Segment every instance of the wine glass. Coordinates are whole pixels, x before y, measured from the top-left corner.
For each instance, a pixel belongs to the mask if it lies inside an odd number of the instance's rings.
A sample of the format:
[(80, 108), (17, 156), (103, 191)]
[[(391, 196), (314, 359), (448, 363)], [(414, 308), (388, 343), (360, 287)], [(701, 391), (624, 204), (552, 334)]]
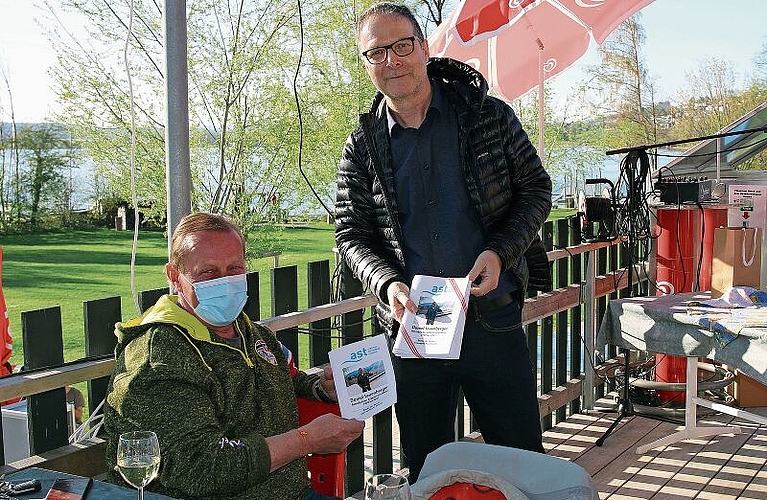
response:
[(410, 488), (407, 480), (404, 476), (397, 474), (376, 474), (367, 480), (365, 491), (365, 500), (411, 500), (411, 495)]
[(124, 480), (138, 490), (138, 500), (144, 500), (143, 490), (157, 475), (160, 463), (160, 448), (156, 433), (149, 431), (136, 431), (120, 434), (117, 452), (117, 468)]

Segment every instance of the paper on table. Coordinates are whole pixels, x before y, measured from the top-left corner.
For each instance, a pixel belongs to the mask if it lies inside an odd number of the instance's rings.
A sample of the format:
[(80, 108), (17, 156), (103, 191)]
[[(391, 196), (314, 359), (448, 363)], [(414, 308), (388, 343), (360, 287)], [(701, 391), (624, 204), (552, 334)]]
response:
[(393, 348), (393, 353), (403, 358), (459, 359), (468, 304), (470, 285), (469, 278), (447, 278), (419, 275), (415, 275), (410, 291), (410, 299), (419, 306), (416, 313), (405, 311)]
[(342, 418), (364, 420), (371, 417), (396, 403), (396, 386), (393, 369), (385, 335), (376, 335), (351, 344), (346, 345), (329, 352), (329, 357)]

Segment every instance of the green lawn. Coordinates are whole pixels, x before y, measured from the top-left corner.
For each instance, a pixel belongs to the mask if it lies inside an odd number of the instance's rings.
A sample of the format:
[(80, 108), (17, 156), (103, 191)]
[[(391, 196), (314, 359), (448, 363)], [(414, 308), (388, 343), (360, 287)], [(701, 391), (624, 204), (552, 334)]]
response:
[[(119, 295), (122, 299), (123, 320), (135, 316), (137, 311), (131, 296), (130, 264), (133, 241), (132, 233), (102, 229), (98, 230), (16, 235), (4, 235), (0, 241), (3, 248), (2, 284), (14, 340), (13, 364), (23, 364), (21, 325), (21, 312), (56, 306), (61, 307), (65, 360), (70, 361), (84, 356), (83, 317), (83, 301)], [(333, 259), (333, 226), (320, 225), (287, 229), (282, 237), (284, 249), (279, 262), (281, 266), (298, 265), (299, 281), (305, 282), (305, 263), (314, 260)], [(135, 272), (135, 287), (138, 291), (166, 286), (164, 266), (167, 261), (167, 242), (165, 234), (159, 231), (140, 232), (138, 239)], [(259, 271), (261, 280), (262, 317), (269, 316), (269, 270), (272, 265), (272, 258), (261, 258), (251, 263), (250, 269)]]
[[(2, 283), (14, 340), (13, 364), (22, 364), (21, 311), (61, 306), (65, 361), (71, 361), (84, 356), (83, 318), (83, 301), (121, 295), (123, 320), (136, 315), (136, 309), (131, 295), (130, 264), (133, 236), (130, 231), (119, 232), (109, 229), (16, 235), (4, 235), (0, 240), (3, 250)], [(306, 262), (329, 259), (332, 267), (334, 260), (334, 237), (332, 225), (318, 224), (290, 227), (280, 234), (273, 247), (262, 243), (259, 248), (274, 248), (282, 251), (279, 261), (280, 266), (297, 265), (299, 284), (299, 308), (306, 308)], [(136, 291), (166, 286), (164, 266), (167, 261), (167, 239), (162, 231), (142, 231), (138, 238), (135, 272)], [(272, 257), (255, 259), (248, 267), (260, 273), (261, 318), (271, 316), (269, 271), (273, 264)], [(558, 211), (552, 212), (552, 218), (564, 217), (573, 211)]]
[[(22, 364), (21, 312), (61, 305), (65, 357), (67, 361), (84, 356), (82, 301), (121, 295), (123, 316), (136, 312), (130, 292), (130, 259), (132, 244), (132, 233), (104, 229), (98, 230), (16, 235), (3, 235), (3, 289), (8, 309), (14, 343), (13, 364)], [(162, 232), (143, 232), (139, 235), (136, 260), (136, 288), (140, 290), (164, 286), (162, 271), (166, 261), (167, 243)]]

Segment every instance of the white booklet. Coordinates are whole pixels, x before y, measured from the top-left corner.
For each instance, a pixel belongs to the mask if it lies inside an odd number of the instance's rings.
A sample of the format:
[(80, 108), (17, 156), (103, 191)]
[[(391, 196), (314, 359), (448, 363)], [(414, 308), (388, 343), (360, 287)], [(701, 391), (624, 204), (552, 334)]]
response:
[(392, 363), (385, 335), (376, 335), (338, 348), (328, 352), (342, 417), (362, 421), (371, 417), (396, 403), (396, 385)]
[(410, 298), (418, 306), (417, 313), (405, 312), (393, 349), (394, 354), (403, 358), (459, 359), (471, 285), (468, 278), (447, 278), (419, 275), (415, 275), (410, 291)]

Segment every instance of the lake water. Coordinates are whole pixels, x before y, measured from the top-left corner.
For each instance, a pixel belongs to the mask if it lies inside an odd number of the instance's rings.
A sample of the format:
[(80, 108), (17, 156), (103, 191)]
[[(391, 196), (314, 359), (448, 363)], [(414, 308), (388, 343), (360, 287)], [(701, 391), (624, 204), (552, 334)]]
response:
[[(573, 193), (570, 187), (570, 179), (567, 180), (568, 184), (566, 186), (564, 178), (552, 178), (553, 183), (552, 196), (556, 204), (564, 205), (566, 195), (577, 197), (578, 190), (584, 190), (587, 196), (593, 196), (606, 195), (603, 190), (609, 188), (608, 184), (604, 183), (595, 184), (584, 186), (585, 179), (596, 179), (601, 178), (610, 180), (614, 185), (619, 177), (621, 169), (621, 162), (625, 155), (615, 155), (607, 156), (606, 154), (603, 160), (597, 169), (579, 180)], [(680, 154), (672, 150), (659, 150), (657, 158), (657, 163), (659, 167), (663, 167), (675, 158), (671, 156)], [(651, 165), (653, 160), (651, 157)]]
[[(73, 208), (82, 209), (92, 206), (93, 188), (94, 182), (92, 164), (86, 160), (82, 160), (63, 172), (66, 182), (71, 182), (73, 189)], [(564, 204), (565, 193), (569, 196), (577, 196), (577, 191), (583, 189), (588, 196), (599, 195), (606, 184), (589, 185), (584, 188), (584, 179), (579, 179), (575, 192), (571, 192), (571, 187), (565, 188), (565, 180), (561, 178), (553, 178), (553, 197), (556, 203)], [(605, 178), (615, 183), (619, 177), (621, 155), (605, 156), (604, 159), (596, 170), (585, 178)], [(0, 155), (5, 154), (6, 173), (11, 164), (10, 151), (0, 151)], [(658, 156), (658, 164), (662, 166), (668, 163), (672, 159), (668, 157)], [(332, 204), (333, 199), (326, 202)], [(662, 154), (672, 153), (668, 151)]]

